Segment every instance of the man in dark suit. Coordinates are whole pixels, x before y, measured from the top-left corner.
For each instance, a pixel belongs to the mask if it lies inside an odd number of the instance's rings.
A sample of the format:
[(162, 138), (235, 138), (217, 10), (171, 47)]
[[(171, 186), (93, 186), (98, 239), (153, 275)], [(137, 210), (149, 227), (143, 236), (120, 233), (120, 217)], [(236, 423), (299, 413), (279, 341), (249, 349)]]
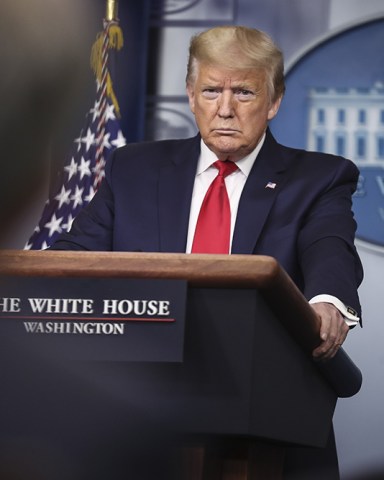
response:
[(278, 260), (311, 303), (321, 322), (321, 345), (312, 352), (317, 359), (332, 358), (345, 339), (350, 328), (359, 322), (360, 310), (357, 289), (362, 279), (362, 267), (354, 246), (355, 223), (351, 209), (351, 200), (358, 178), (358, 171), (352, 162), (339, 157), (284, 147), (276, 142), (267, 126), (277, 113), (285, 90), (282, 54), (267, 35), (259, 31), (242, 27), (217, 27), (196, 36), (191, 40), (187, 79), (187, 90), (190, 106), (200, 131), (196, 138), (134, 144), (117, 149), (107, 163), (105, 180), (92, 201), (77, 217), (70, 232), (62, 235), (53, 248), (68, 249), (167, 252), (194, 252), (194, 236), (200, 209), (207, 191), (218, 171), (212, 164), (217, 160), (235, 162), (237, 169), (225, 179), (230, 208), (229, 253), (270, 255)]

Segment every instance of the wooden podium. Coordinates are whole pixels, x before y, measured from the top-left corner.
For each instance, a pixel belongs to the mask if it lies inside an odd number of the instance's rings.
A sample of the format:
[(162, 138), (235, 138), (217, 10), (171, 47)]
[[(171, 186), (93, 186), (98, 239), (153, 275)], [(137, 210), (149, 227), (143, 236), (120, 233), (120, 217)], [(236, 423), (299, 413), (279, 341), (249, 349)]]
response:
[[(123, 362), (111, 361), (73, 362), (55, 357), (51, 350), (47, 353), (1, 344), (2, 380), (5, 391), (0, 406), (4, 442), (20, 434), (58, 440), (58, 444), (73, 447), (81, 461), (92, 455), (92, 464), (102, 479), (103, 468), (96, 467), (98, 458), (103, 465), (116, 465), (114, 445), (124, 444), (127, 452), (133, 451), (129, 469), (137, 469), (140, 480), (150, 478), (147, 463), (154, 463), (176, 449), (181, 454), (166, 463), (164, 477), (157, 466), (156, 478), (196, 480), (248, 480), (281, 478), (286, 445), (298, 445), (323, 448), (327, 440), (337, 399), (354, 395), (361, 387), (361, 373), (341, 348), (335, 358), (325, 364), (317, 364), (311, 358), (311, 352), (318, 344), (318, 320), (305, 299), (277, 262), (269, 257), (241, 255), (202, 255), (131, 253), (4, 251), (0, 253), (0, 275), (4, 286), (8, 279), (37, 278), (50, 282), (58, 278), (72, 279), (74, 287), (78, 278), (143, 279), (172, 279), (188, 281), (183, 358), (181, 362)], [(101, 460), (110, 451), (111, 461)]]

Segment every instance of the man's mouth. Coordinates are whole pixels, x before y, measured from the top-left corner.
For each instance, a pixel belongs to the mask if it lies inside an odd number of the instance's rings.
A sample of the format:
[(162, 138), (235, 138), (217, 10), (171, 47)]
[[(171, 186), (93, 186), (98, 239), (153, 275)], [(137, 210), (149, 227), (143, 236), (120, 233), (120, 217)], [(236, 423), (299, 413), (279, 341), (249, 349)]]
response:
[(238, 130), (229, 128), (216, 128), (214, 129), (215, 133), (217, 133), (223, 135), (232, 135), (238, 133)]

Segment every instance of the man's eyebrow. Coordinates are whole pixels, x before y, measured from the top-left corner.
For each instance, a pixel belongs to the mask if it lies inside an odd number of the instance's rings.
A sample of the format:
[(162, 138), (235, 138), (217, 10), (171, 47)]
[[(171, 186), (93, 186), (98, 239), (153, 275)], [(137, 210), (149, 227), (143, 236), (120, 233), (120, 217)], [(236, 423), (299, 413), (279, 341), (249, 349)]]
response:
[(260, 90), (260, 88), (258, 88), (254, 85), (246, 84), (237, 84), (239, 85), (235, 85), (231, 86), (231, 89), (234, 90), (243, 90), (255, 92)]

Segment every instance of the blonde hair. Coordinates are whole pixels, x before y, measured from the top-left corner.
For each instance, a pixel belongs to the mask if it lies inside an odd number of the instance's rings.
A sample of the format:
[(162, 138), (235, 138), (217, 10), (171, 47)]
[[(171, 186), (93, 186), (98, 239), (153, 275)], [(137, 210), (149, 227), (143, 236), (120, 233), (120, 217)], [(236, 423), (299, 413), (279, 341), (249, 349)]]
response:
[(265, 72), (269, 96), (273, 103), (285, 93), (284, 72), (284, 64), (283, 55), (281, 51), (267, 34), (259, 30), (241, 26), (218, 26), (210, 29), (193, 36), (190, 43), (186, 81), (189, 86), (196, 80), (198, 64), (209, 64), (230, 69), (256, 69)]

